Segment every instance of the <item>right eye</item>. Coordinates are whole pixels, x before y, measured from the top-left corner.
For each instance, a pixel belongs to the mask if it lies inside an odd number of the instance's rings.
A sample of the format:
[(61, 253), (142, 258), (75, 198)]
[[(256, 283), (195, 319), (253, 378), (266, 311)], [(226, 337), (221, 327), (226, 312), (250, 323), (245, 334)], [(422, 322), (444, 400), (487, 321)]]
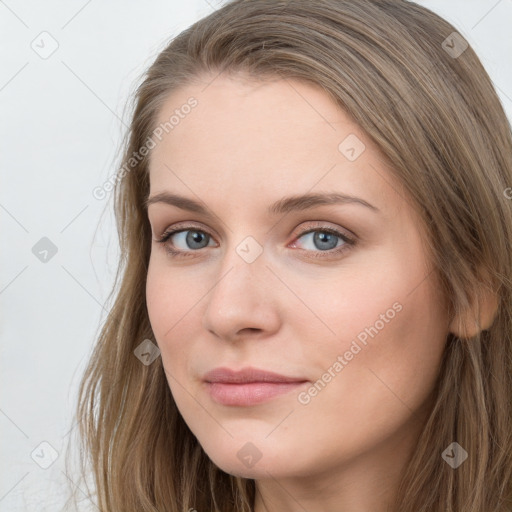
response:
[[(195, 252), (208, 246), (210, 241), (213, 241), (212, 237), (207, 233), (194, 227), (183, 228), (166, 231), (157, 241), (157, 242), (162, 244), (171, 257), (182, 257), (191, 256), (190, 252)], [(181, 248), (176, 249), (176, 245), (181, 245)]]

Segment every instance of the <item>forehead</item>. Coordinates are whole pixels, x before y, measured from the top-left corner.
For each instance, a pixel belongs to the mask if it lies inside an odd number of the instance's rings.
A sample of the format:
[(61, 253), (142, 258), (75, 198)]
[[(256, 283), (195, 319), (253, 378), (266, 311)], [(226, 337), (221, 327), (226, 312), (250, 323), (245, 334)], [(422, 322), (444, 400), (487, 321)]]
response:
[(378, 176), (386, 173), (388, 165), (384, 156), (353, 120), (318, 86), (303, 82), (289, 80), (255, 81), (237, 77), (207, 77), (201, 82), (182, 87), (168, 96), (158, 115), (157, 126), (165, 127), (150, 156), (150, 180), (152, 193), (172, 189), (187, 193), (191, 192), (234, 194), (243, 202), (251, 194), (279, 196), (279, 192), (297, 194), (316, 190), (339, 190), (347, 193), (372, 195), (384, 197)]
[[(211, 145), (226, 151), (234, 158), (237, 148), (248, 142), (244, 148), (244, 153), (254, 147), (253, 153), (262, 156), (257, 147), (276, 147), (289, 151), (288, 158), (320, 144), (322, 151), (338, 151), (338, 144), (343, 137), (352, 133), (364, 140), (365, 136), (356, 124), (329, 97), (320, 87), (309, 83), (280, 79), (269, 81), (251, 81), (245, 77), (236, 75), (203, 78), (203, 82), (181, 87), (169, 95), (158, 115), (157, 124), (164, 127), (174, 117), (172, 124), (163, 136), (178, 148), (184, 143), (199, 143), (198, 150)], [(186, 106), (193, 100), (197, 104), (192, 109)], [(165, 149), (165, 143), (159, 147)]]

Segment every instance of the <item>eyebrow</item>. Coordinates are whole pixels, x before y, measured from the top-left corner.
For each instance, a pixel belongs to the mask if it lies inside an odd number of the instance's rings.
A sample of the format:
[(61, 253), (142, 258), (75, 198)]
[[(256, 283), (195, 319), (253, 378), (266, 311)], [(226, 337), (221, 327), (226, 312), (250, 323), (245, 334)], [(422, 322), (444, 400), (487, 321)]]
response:
[[(381, 211), (377, 207), (360, 198), (354, 196), (338, 193), (308, 194), (285, 197), (277, 201), (268, 207), (267, 212), (271, 215), (285, 214), (294, 211), (302, 211), (324, 205), (343, 204), (354, 204), (366, 207), (375, 212)], [(147, 210), (149, 205), (157, 203), (163, 203), (177, 207), (181, 209), (205, 215), (209, 214), (208, 209), (199, 202), (182, 196), (166, 192), (162, 192), (150, 197), (145, 201), (144, 205)]]

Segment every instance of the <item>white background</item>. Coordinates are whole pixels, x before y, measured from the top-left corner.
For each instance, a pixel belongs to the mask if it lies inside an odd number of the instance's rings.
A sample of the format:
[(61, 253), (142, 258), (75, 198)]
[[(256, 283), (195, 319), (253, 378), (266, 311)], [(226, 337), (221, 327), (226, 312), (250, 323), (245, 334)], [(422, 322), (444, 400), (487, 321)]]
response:
[[(149, 2), (88, 0), (62, 2), (0, 0), (0, 221), (2, 241), (0, 257), (0, 469), (0, 511), (57, 511), (62, 504), (61, 494), (67, 490), (63, 455), (72, 421), (78, 382), (104, 317), (103, 305), (112, 285), (118, 257), (117, 241), (109, 201), (95, 199), (91, 191), (116, 172), (117, 152), (128, 119), (123, 117), (125, 105), (140, 76), (171, 37), (220, 6), (220, 0), (158, 1)], [(508, 115), (512, 120), (512, 0), (424, 0), (419, 2), (449, 20), (476, 50), (496, 86)], [(30, 47), (45, 30), (59, 43), (56, 51), (45, 60)], [(43, 237), (49, 238), (58, 251), (46, 264), (36, 258), (31, 249)], [(39, 443), (48, 442), (59, 455), (48, 469), (41, 468), (30, 456), (34, 450), (48, 459), (50, 449)]]

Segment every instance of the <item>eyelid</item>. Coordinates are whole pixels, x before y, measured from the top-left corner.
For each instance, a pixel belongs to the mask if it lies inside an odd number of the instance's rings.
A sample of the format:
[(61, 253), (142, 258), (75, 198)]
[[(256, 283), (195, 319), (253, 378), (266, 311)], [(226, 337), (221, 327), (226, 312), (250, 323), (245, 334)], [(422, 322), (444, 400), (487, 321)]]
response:
[(183, 231), (194, 230), (204, 232), (210, 236), (210, 237), (215, 238), (211, 233), (210, 228), (203, 227), (200, 223), (194, 223), (183, 221), (171, 225), (173, 226), (165, 229), (161, 235), (155, 238), (158, 241), (160, 241), (169, 234), (175, 234), (178, 232)]
[(357, 237), (351, 232), (345, 228), (333, 227), (327, 225), (326, 222), (318, 221), (310, 221), (317, 224), (304, 228), (303, 227), (295, 237), (296, 240), (305, 234), (313, 232), (327, 232), (332, 233), (344, 239), (350, 240), (355, 242)]

